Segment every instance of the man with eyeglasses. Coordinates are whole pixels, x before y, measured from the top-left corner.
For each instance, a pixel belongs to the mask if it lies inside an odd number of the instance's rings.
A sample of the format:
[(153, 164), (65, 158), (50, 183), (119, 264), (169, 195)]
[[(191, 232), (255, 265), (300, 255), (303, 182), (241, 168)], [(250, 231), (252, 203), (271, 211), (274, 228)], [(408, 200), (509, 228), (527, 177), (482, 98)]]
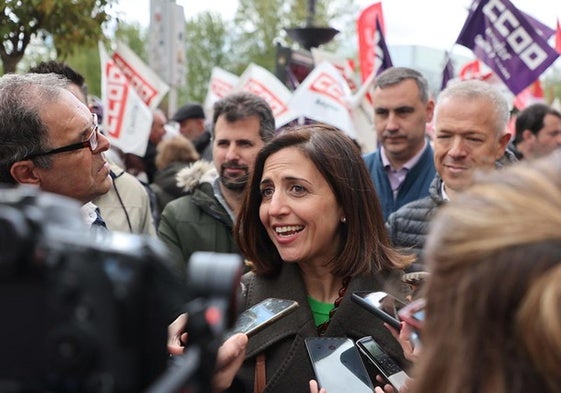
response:
[[(110, 175), (112, 179), (112, 185), (108, 192), (95, 198), (91, 201), (97, 206), (109, 230), (156, 236), (153, 215), (148, 189), (133, 176), (128, 173), (111, 160), (116, 158), (110, 149), (104, 154), (110, 165)], [(76, 70), (62, 62), (53, 60), (42, 62), (30, 68), (28, 72), (41, 74), (54, 73), (67, 79), (66, 89), (76, 96), (81, 102), (88, 106), (87, 95), (87, 88), (84, 77)]]
[(0, 183), (35, 185), (45, 191), (74, 198), (83, 204), (82, 210), (87, 223), (92, 224), (99, 218), (95, 206), (91, 202), (94, 198), (107, 192), (111, 185), (108, 164), (102, 153), (110, 147), (109, 140), (99, 132), (96, 118), (82, 102), (66, 89), (67, 81), (52, 74), (29, 74), (25, 75), (7, 74), (0, 78)]

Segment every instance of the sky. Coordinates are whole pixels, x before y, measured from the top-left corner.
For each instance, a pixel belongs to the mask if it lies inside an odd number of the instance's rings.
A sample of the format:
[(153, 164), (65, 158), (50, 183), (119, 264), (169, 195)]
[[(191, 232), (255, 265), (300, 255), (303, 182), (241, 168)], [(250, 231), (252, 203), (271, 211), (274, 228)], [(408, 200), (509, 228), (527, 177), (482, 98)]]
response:
[[(467, 17), (467, 9), (472, 1), (468, 0), (383, 0), (382, 4), (386, 29), (386, 41), (388, 45), (420, 45), (456, 51), (454, 43)], [(557, 18), (561, 19), (561, 6), (558, 0), (510, 0), (516, 7), (554, 29), (556, 25)], [(177, 4), (183, 6), (186, 18), (190, 18), (201, 12), (211, 10), (219, 13), (226, 19), (231, 19), (235, 13), (237, 5), (237, 0), (176, 0)], [(137, 21), (143, 25), (148, 25), (150, 0), (119, 0), (118, 9), (127, 21)], [(376, 2), (371, 0), (355, 0), (363, 8)], [(339, 28), (334, 25), (330, 27)]]

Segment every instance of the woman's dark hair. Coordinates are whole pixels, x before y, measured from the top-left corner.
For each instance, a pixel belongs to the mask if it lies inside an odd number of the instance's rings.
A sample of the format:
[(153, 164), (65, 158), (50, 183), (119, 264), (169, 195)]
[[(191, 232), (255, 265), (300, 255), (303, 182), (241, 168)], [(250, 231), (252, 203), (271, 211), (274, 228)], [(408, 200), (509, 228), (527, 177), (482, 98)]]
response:
[(259, 218), (259, 210), (262, 200), (260, 185), (266, 160), (273, 154), (287, 148), (295, 147), (311, 160), (330, 186), (338, 203), (341, 205), (346, 222), (340, 224), (341, 247), (334, 261), (330, 261), (333, 274), (340, 276), (353, 276), (371, 271), (373, 267), (378, 270), (386, 269), (401, 268), (410, 262), (409, 258), (400, 254), (391, 247), (384, 223), (380, 204), (361, 154), (355, 143), (340, 130), (324, 124), (314, 124), (288, 129), (279, 134), (260, 151), (257, 157), (253, 174), (234, 229), (234, 234), (243, 255), (252, 262), (256, 274), (271, 275), (278, 273), (283, 262), (279, 254)]

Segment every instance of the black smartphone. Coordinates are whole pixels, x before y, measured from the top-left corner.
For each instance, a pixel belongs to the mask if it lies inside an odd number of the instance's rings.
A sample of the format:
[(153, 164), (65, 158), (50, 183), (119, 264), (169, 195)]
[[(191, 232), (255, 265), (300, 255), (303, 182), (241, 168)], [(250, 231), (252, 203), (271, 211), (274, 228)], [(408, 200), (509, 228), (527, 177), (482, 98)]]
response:
[(401, 368), (384, 350), (371, 336), (367, 336), (357, 340), (356, 344), (359, 350), (376, 368), (381, 375), (399, 392), (409, 377)]
[(351, 299), (356, 303), (380, 318), (391, 326), (400, 331), (400, 320), (398, 314), (400, 309), (406, 306), (406, 304), (397, 298), (385, 292), (377, 291), (379, 292), (357, 291), (359, 292), (353, 292)]
[(286, 299), (272, 298), (268, 298), (254, 305), (240, 314), (233, 328), (227, 336), (230, 336), (236, 333), (244, 333), (249, 336), (254, 334), (273, 323), (275, 321), (295, 310), (299, 305), (297, 301)]
[(343, 337), (307, 337), (305, 341), (306, 348), (320, 388), (326, 388), (328, 393), (344, 393), (348, 392), (359, 393), (371, 393), (375, 390), (359, 352), (354, 343), (351, 339)]

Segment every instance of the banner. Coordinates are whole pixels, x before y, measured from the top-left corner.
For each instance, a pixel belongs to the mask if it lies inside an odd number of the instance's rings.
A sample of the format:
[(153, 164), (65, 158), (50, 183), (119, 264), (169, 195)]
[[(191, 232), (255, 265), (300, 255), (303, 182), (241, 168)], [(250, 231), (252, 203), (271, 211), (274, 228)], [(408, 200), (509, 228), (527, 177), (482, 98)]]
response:
[(292, 92), (274, 75), (264, 68), (252, 63), (246, 69), (240, 77), (235, 90), (248, 91), (261, 97), (270, 105), (275, 119), (275, 123), (277, 128), (296, 118), (296, 115), (289, 110), (289, 102), (292, 96)]
[(559, 19), (557, 19), (556, 31), (555, 36), (555, 47), (558, 53), (561, 53), (561, 25), (559, 21)]
[(390, 55), (381, 26), (378, 16), (376, 19), (375, 46), (375, 54), (376, 60), (374, 66), (376, 76), (386, 69), (387, 69), (393, 66), (392, 61)]
[(366, 8), (361, 12), (357, 20), (357, 33), (358, 39), (359, 61), (362, 81), (366, 80), (374, 70), (376, 49), (375, 46), (375, 35), (377, 27), (377, 20), (380, 21), (381, 30), (385, 30), (384, 21), (381, 2), (377, 2)]
[(351, 95), (350, 89), (346, 81), (336, 68), (326, 61), (316, 66), (313, 70), (300, 85), (296, 91), (294, 91), (290, 106), (297, 115), (297, 118), (305, 118), (332, 125), (340, 129), (355, 140), (357, 139), (354, 125), (348, 105)]
[(223, 98), (230, 93), (239, 82), (239, 78), (238, 76), (218, 67), (213, 67), (209, 82), (208, 90), (204, 106), (206, 113), (212, 113), (212, 108), (215, 102)]
[(524, 109), (528, 106), (539, 102), (544, 103), (544, 93), (542, 85), (539, 79), (538, 79), (526, 88), (516, 96), (513, 103), (516, 108), (520, 111)]
[(481, 0), (474, 11), (469, 15), (456, 42), (472, 50), (476, 56), (492, 69), (515, 95), (537, 79), (556, 59), (559, 55), (533, 27), (522, 13), (508, 0)]
[(450, 80), (454, 78), (454, 74), (455, 74), (453, 65), (452, 60), (448, 53), (446, 55), (446, 60), (442, 75), (440, 90), (442, 91), (447, 85)]
[(149, 67), (127, 46), (123, 43), (118, 41), (117, 46), (113, 54), (112, 58), (115, 63), (121, 70), (129, 82), (135, 89), (145, 104), (149, 106), (152, 110), (156, 109), (165, 95), (169, 90), (169, 86)]
[[(362, 149), (363, 153), (374, 151), (377, 147), (377, 136), (374, 131), (373, 122), (373, 107), (369, 93), (364, 95), (354, 103), (354, 99), (349, 102), (349, 106), (357, 140)], [(327, 61), (336, 68), (347, 82), (352, 93), (357, 92), (359, 88), (354, 70), (352, 60), (344, 58), (332, 53), (320, 50), (313, 47), (311, 50), (315, 65)]]
[(109, 58), (102, 43), (99, 43), (99, 48), (101, 64), (101, 80), (102, 100), (104, 111), (102, 128), (112, 144), (120, 149), (125, 153), (132, 153), (142, 157), (145, 153), (152, 123), (152, 115), (151, 111), (128, 81), (125, 75), (113, 60)]

